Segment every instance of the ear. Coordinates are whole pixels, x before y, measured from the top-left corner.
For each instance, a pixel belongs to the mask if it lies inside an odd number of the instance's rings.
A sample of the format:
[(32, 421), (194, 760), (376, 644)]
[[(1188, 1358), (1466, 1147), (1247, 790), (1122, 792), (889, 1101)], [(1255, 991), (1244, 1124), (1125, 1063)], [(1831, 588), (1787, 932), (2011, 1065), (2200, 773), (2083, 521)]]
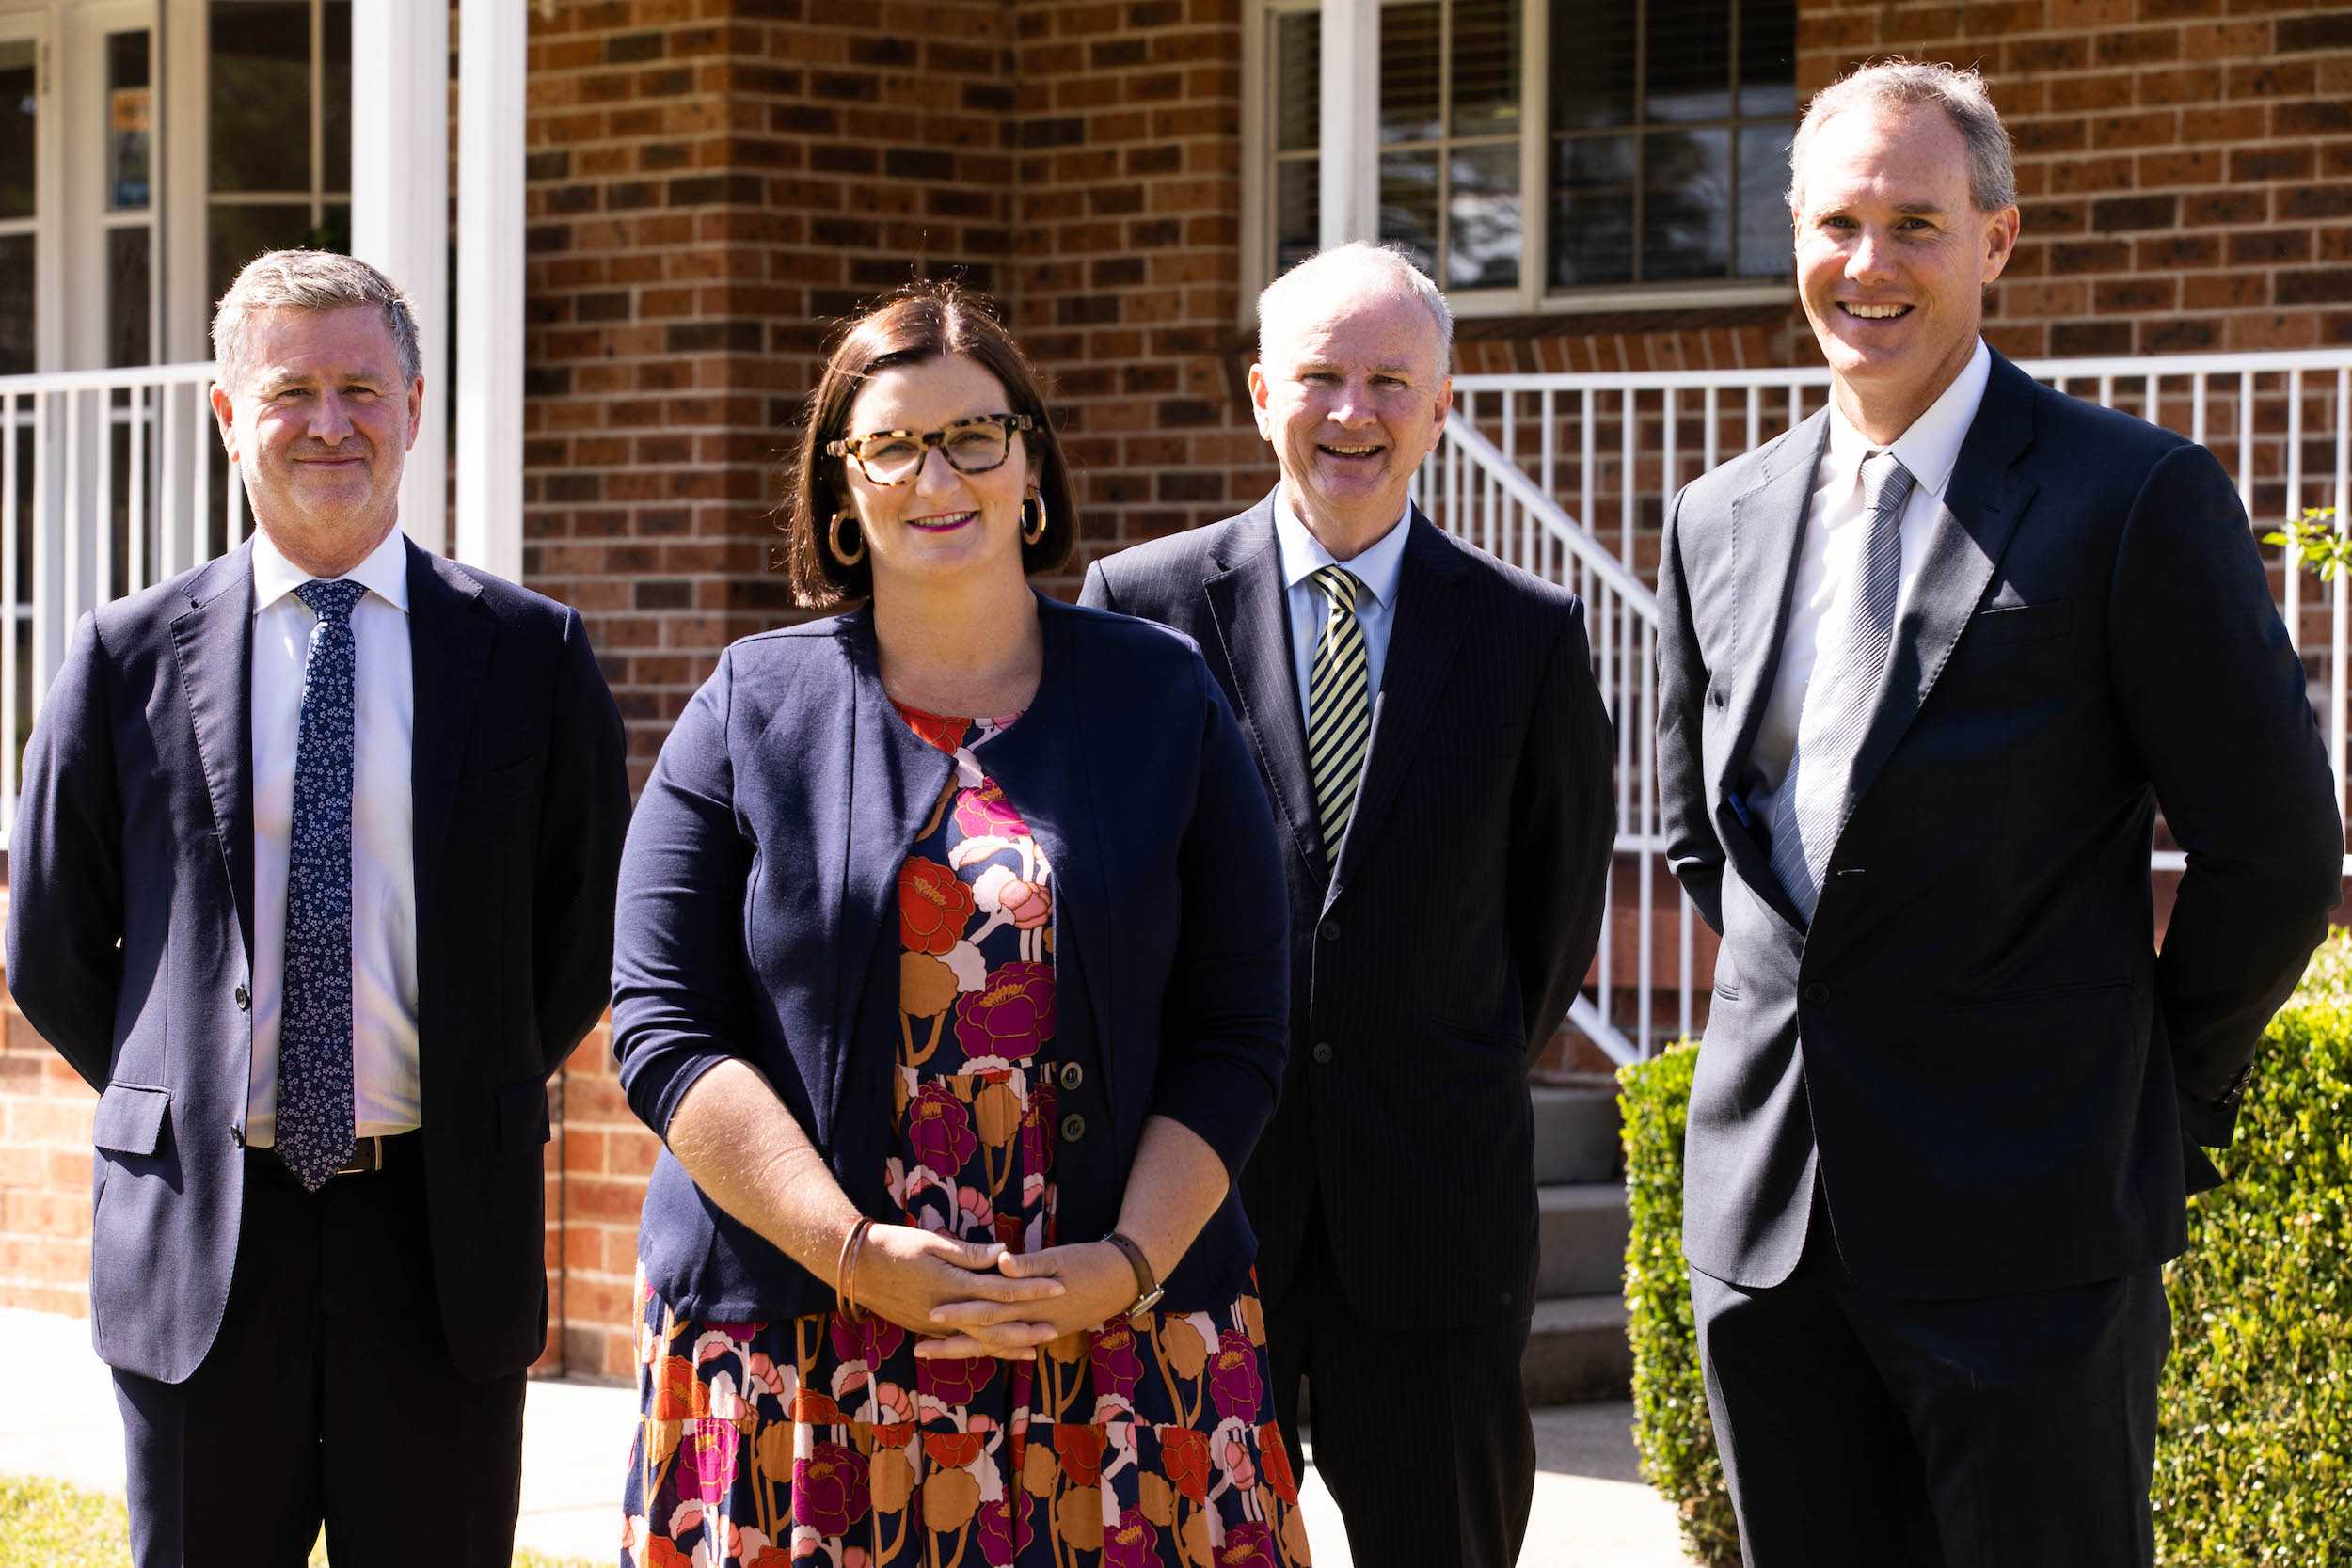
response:
[(219, 432), (230, 462), (237, 462), (238, 452), (234, 431), (234, 412), (233, 400), (221, 385), (215, 382), (210, 389), (210, 400)]
[(1270, 441), (1274, 439), (1268, 407), (1270, 391), (1269, 383), (1261, 364), (1253, 362), (1248, 370), (1248, 382), (1255, 423), (1261, 436)]
[(1441, 377), (1434, 410), (1434, 422), (1442, 428), (1452, 404), (1452, 377), (1449, 372)]
[(1989, 285), (2001, 275), (2013, 253), (2021, 229), (2021, 215), (2018, 207), (2010, 206), (1993, 214), (1986, 219), (1984, 284)]
[(421, 374), (412, 381), (407, 390), (408, 424), (405, 450), (412, 450), (421, 429), (425, 382)]

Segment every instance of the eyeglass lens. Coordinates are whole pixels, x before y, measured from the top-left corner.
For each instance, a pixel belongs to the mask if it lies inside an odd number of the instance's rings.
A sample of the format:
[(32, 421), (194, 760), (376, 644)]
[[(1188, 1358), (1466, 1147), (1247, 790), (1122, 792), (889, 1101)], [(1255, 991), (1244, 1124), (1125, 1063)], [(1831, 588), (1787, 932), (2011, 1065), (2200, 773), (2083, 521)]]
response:
[[(955, 425), (936, 434), (948, 463), (960, 472), (974, 473), (994, 468), (1006, 459), (1009, 435), (1001, 422), (991, 420)], [(898, 483), (912, 476), (919, 467), (930, 445), (920, 436), (868, 438), (858, 455), (868, 477), (879, 483)]]

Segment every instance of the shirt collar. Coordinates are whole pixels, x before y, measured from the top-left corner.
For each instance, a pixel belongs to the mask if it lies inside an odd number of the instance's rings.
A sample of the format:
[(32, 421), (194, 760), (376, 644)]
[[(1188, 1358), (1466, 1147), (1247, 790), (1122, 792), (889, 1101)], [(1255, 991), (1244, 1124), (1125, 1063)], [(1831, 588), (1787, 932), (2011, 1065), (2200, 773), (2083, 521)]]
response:
[(1295, 587), (1323, 566), (1335, 563), (1343, 565), (1384, 608), (1392, 606), (1400, 578), (1410, 512), (1409, 500), (1398, 520), (1377, 541), (1346, 562), (1339, 562), (1297, 517), (1287, 498), (1287, 482), (1278, 493), (1274, 510), (1276, 530), (1285, 586)]
[(1853, 483), (1864, 457), (1875, 450), (1890, 450), (1914, 479), (1915, 492), (1939, 497), (1945, 492), (1968, 432), (1979, 410), (1990, 376), (1990, 351), (1980, 338), (1968, 363), (1938, 398), (1886, 449), (1876, 448), (1853, 427), (1832, 398), (1829, 447), (1830, 470), (1841, 483)]
[[(408, 608), (405, 535), (396, 526), (360, 563), (342, 575), (405, 613)], [(252, 564), (256, 614), (315, 578), (289, 562), (262, 530), (256, 528), (252, 541)]]

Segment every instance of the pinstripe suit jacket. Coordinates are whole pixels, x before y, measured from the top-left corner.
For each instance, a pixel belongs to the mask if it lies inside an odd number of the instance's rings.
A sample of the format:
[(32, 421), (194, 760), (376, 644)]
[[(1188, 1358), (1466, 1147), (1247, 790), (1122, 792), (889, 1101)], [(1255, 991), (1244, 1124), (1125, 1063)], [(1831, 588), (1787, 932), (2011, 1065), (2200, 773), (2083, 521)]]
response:
[(1260, 1236), (1260, 1279), (1271, 1299), (1285, 1291), (1318, 1203), (1348, 1299), (1366, 1318), (1402, 1327), (1472, 1326), (1532, 1310), (1536, 1229), (1526, 1067), (1561, 1021), (1597, 945), (1613, 824), (1613, 736), (1591, 671), (1581, 603), (1571, 594), (1450, 539), (1413, 513), (1391, 637), (1354, 820), (1334, 863), (1316, 828), (1270, 496), (1237, 518), (1101, 560), (1088, 572), (1083, 602), (1160, 620), (1195, 637), (1240, 716), (1275, 803), (1291, 902), (1292, 1043), (1285, 1094), (1244, 1177), (1244, 1198)]

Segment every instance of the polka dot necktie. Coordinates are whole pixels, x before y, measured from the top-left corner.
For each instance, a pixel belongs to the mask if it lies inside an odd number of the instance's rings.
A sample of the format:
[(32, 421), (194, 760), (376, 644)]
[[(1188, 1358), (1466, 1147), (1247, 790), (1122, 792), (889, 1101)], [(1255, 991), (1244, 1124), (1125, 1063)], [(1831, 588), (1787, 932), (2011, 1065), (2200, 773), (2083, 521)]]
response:
[(1327, 858), (1335, 862), (1353, 812), (1369, 739), (1370, 721), (1369, 670), (1366, 644), (1357, 614), (1361, 584), (1351, 573), (1337, 565), (1326, 565), (1309, 578), (1326, 595), (1329, 609), (1311, 663), (1308, 705), (1310, 771)]
[(289, 848), (276, 1139), (280, 1158), (309, 1190), (315, 1191), (349, 1161), (356, 1148), (353, 1074), (352, 840), (356, 646), (349, 617), (366, 589), (355, 581), (339, 579), (309, 581), (294, 591), (317, 617), (308, 646), (300, 704)]

